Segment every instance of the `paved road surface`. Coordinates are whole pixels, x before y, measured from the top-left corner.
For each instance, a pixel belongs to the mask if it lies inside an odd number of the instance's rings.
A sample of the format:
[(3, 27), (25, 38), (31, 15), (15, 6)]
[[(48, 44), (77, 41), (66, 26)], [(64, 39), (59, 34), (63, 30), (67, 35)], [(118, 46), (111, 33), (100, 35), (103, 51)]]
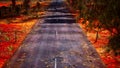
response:
[(81, 28), (76, 24), (72, 14), (69, 12), (66, 6), (63, 2), (59, 0), (59, 1), (54, 0), (50, 5), (47, 10), (46, 15), (44, 15), (42, 20), (38, 21), (38, 22), (34, 27), (23, 43), (15, 54), (11, 59), (3, 68), (105, 68), (105, 67), (101, 61), (101, 60), (97, 52), (96, 51), (87, 39), (85, 35), (83, 33)]

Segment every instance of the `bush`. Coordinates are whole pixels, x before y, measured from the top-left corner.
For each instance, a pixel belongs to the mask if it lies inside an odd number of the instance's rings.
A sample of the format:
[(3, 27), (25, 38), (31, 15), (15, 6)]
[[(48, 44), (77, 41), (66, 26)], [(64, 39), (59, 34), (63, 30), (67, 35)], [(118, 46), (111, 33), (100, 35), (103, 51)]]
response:
[[(120, 50), (120, 42), (119, 44), (120, 40), (119, 41), (120, 37), (120, 12), (119, 14), (120, 10), (120, 0), (66, 0), (70, 3), (68, 4), (72, 4), (72, 7), (76, 10), (80, 10), (80, 14), (79, 18), (82, 18), (80, 17), (84, 18), (84, 22), (83, 22), (85, 25), (86, 21), (89, 21), (89, 25), (88, 23), (89, 28), (97, 28), (101, 29), (99, 28), (104, 28), (110, 31), (111, 33), (111, 38), (109, 40), (108, 48), (109, 46), (115, 53), (116, 54), (117, 52), (117, 55), (120, 54), (120, 52), (118, 53), (119, 48)], [(95, 21), (95, 20), (99, 20), (99, 23), (96, 23), (99, 25), (95, 26), (97, 24), (93, 22)]]

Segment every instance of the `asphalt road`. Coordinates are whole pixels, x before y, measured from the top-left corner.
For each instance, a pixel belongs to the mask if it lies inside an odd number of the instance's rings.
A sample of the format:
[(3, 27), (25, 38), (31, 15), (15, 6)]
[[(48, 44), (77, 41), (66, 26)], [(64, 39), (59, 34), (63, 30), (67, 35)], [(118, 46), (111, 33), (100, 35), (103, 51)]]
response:
[(31, 31), (29, 35), (27, 36), (25, 40), (15, 54), (11, 59), (3, 68), (105, 68), (105, 67), (100, 58), (98, 54), (95, 49), (87, 39), (87, 38), (80, 27), (78, 25), (75, 20), (75, 19), (66, 6), (66, 4), (62, 1), (58, 0), (53, 0), (53, 1), (50, 5), (47, 10), (46, 15), (44, 15), (43, 19), (38, 21), (37, 23)]

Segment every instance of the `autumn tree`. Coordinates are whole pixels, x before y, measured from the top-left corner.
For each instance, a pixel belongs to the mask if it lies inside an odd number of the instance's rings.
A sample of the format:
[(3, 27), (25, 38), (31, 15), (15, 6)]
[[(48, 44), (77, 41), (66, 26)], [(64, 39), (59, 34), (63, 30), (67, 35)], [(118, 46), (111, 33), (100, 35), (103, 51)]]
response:
[[(71, 5), (71, 6), (76, 9), (79, 10), (80, 10), (80, 16), (78, 17), (83, 18), (84, 18), (84, 22), (82, 23), (86, 24), (86, 21), (90, 21), (89, 22), (87, 25), (88, 28), (89, 26), (90, 30), (95, 30), (93, 29), (97, 28), (96, 33), (97, 31), (96, 39), (98, 36), (98, 34), (102, 27), (103, 28), (109, 30), (111, 33), (111, 38), (110, 36), (109, 41), (108, 48), (109, 46), (110, 50), (113, 50), (115, 54), (115, 55), (119, 55), (120, 53), (120, 42), (119, 44), (120, 40), (120, 0), (69, 0), (68, 2), (73, 5)], [(93, 22), (96, 20), (100, 21), (97, 23)], [(72, 3), (69, 2), (73, 1), (72, 2)]]

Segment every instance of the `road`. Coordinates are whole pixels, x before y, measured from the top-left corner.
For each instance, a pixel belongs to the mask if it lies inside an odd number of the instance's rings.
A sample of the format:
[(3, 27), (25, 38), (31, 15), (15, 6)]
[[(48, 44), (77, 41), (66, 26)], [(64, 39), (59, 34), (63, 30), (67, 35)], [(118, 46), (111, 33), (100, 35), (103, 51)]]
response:
[(72, 13), (70, 13), (70, 12), (66, 6), (66, 4), (62, 1), (58, 0), (60, 1), (53, 0), (53, 1), (49, 6), (47, 10), (46, 15), (44, 15), (42, 20), (39, 20), (35, 26), (33, 28), (30, 33), (26, 38), (17, 51), (11, 59), (3, 68), (105, 68), (105, 67), (98, 54), (95, 49), (87, 39), (87, 38), (80, 27), (79, 26), (76, 22), (75, 18), (74, 18)]

